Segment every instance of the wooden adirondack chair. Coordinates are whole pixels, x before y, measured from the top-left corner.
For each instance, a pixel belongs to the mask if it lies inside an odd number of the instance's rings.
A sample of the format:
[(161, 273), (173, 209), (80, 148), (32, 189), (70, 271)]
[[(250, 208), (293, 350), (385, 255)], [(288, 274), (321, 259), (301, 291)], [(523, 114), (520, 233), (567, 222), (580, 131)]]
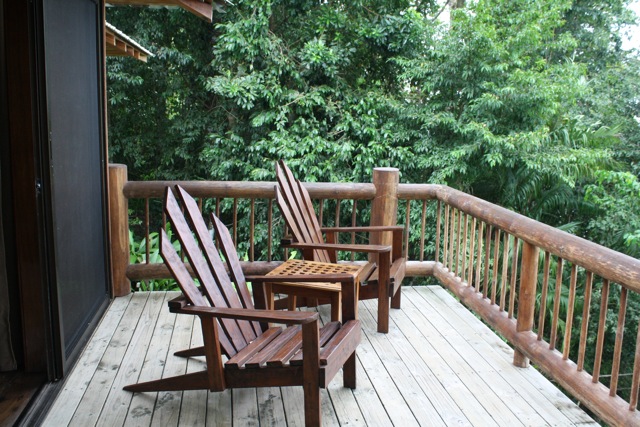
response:
[[(284, 242), (288, 246), (301, 249), (305, 259), (323, 262), (337, 262), (337, 251), (363, 252), (376, 255), (377, 263), (370, 262), (360, 278), (361, 287), (358, 298), (362, 300), (378, 298), (378, 332), (388, 333), (390, 299), (392, 308), (400, 308), (401, 300), (401, 282), (405, 274), (406, 259), (402, 254), (402, 242), (404, 230), (402, 226), (336, 227), (321, 228), (317, 218), (308, 192), (301, 182), (294, 177), (291, 171), (281, 159), (276, 165), (277, 184), (276, 191), (276, 201), (288, 227), (293, 235), (293, 242)], [(337, 244), (337, 232), (393, 232), (392, 246)], [(322, 237), (326, 235), (326, 242)]]
[[(205, 355), (207, 370), (126, 386), (125, 390), (137, 392), (202, 389), (220, 391), (231, 388), (286, 386), (302, 385), (304, 390), (305, 423), (309, 426), (321, 426), (319, 387), (326, 387), (337, 372), (343, 367), (345, 387), (356, 388), (355, 350), (360, 340), (360, 322), (354, 319), (338, 322), (330, 322), (320, 329), (318, 313), (303, 311), (272, 311), (255, 309), (228, 230), (216, 216), (212, 217), (216, 237), (224, 254), (230, 273), (228, 274), (195, 202), (182, 188), (176, 186), (176, 192), (182, 200), (184, 209), (193, 227), (189, 226), (172, 192), (168, 187), (166, 194), (165, 210), (192, 269), (201, 286), (197, 287), (189, 271), (169, 240), (165, 230), (161, 229), (161, 254), (166, 264), (183, 292), (183, 296), (171, 301), (168, 308), (175, 313), (197, 315), (201, 320), (204, 346), (177, 352), (177, 356), (188, 357)], [(327, 281), (320, 275), (309, 277), (297, 277), (287, 276), (287, 280)], [(261, 326), (275, 323), (291, 325), (285, 328)], [(354, 289), (353, 277), (337, 277), (331, 281), (350, 280)], [(270, 276), (269, 280), (282, 280)], [(344, 312), (354, 313), (353, 309)]]

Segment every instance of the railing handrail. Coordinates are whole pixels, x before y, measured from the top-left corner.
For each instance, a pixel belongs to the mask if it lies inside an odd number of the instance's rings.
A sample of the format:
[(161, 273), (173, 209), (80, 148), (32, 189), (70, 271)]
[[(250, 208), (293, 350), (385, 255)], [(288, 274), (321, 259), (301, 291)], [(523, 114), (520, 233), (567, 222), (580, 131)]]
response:
[(435, 198), (487, 223), (498, 227), (507, 232), (544, 250), (591, 271), (606, 279), (624, 286), (633, 291), (640, 293), (640, 260), (621, 253), (574, 235), (529, 218), (525, 216), (473, 196), (443, 185), (431, 185), (424, 193), (435, 196)]
[[(125, 197), (129, 199), (138, 198), (163, 198), (165, 187), (180, 185), (194, 197), (274, 198), (276, 182), (252, 181), (129, 181), (124, 186), (123, 192)], [(312, 198), (372, 200), (375, 195), (375, 186), (370, 183), (304, 183)]]
[[(560, 256), (565, 260), (590, 270), (604, 278), (624, 286), (635, 292), (640, 293), (640, 260), (621, 253), (537, 221), (520, 214), (444, 185), (432, 184), (398, 184), (398, 198), (402, 200), (438, 200), (448, 204), (491, 225), (495, 226), (554, 255)], [(162, 198), (165, 187), (179, 184), (195, 197), (275, 198), (275, 182), (250, 181), (130, 181), (124, 185), (123, 193), (127, 199), (140, 198)], [(375, 195), (375, 186), (370, 183), (330, 183), (318, 182), (304, 184), (313, 199), (341, 199), (372, 200)]]

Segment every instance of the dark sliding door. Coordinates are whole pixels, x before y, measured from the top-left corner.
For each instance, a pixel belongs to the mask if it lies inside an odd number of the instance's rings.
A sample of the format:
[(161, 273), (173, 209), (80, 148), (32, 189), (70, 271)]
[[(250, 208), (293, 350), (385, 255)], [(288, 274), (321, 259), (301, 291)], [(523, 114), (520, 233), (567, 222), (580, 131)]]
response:
[(49, 228), (47, 247), (49, 257), (54, 338), (60, 358), (56, 364), (57, 376), (62, 376), (92, 330), (109, 301), (106, 236), (106, 167), (103, 117), (102, 18), (102, 2), (91, 0), (47, 0), (43, 2), (44, 52), (48, 144), (43, 150), (44, 175), (42, 184)]

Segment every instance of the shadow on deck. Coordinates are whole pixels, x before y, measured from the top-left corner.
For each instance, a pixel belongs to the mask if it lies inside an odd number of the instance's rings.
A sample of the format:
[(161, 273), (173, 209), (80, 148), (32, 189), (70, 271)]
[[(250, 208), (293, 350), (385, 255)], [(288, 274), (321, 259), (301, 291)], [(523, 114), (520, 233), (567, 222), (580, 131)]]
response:
[[(390, 331), (387, 335), (376, 333), (376, 301), (359, 302), (360, 318), (363, 323), (363, 340), (358, 350), (358, 386), (356, 390), (343, 389), (340, 374), (322, 394), (323, 426), (364, 425), (374, 426), (451, 425), (498, 426), (597, 425), (591, 418), (534, 368), (517, 368), (512, 364), (513, 350), (440, 286), (424, 287), (403, 287), (403, 309), (391, 311)], [(138, 293), (115, 299), (46, 417), (44, 426), (81, 425), (176, 425), (185, 426), (304, 425), (302, 387), (246, 389), (212, 393), (205, 391), (170, 392), (132, 394), (121, 389), (126, 384), (203, 369), (203, 361), (198, 359), (186, 360), (171, 355), (176, 350), (200, 344), (202, 337), (195, 316), (179, 316), (169, 313), (165, 303), (176, 293)], [(323, 318), (328, 317), (328, 310), (322, 307)]]

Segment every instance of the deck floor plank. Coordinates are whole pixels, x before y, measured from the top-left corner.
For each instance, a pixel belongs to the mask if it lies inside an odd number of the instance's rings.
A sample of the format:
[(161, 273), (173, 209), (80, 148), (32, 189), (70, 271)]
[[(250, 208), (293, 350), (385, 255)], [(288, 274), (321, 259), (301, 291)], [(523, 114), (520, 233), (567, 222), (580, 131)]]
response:
[[(172, 356), (176, 351), (183, 350), (190, 347), (192, 331), (194, 326), (195, 316), (185, 315), (177, 316), (169, 346), (168, 354), (163, 373), (162, 378), (172, 377), (177, 375), (184, 374), (187, 368), (188, 359)], [(161, 392), (157, 393), (156, 405), (153, 414), (151, 425), (166, 426), (174, 426), (178, 425), (181, 404), (183, 392), (179, 391), (173, 391), (169, 392)], [(153, 395), (154, 393), (144, 393)]]
[(232, 427), (232, 395), (231, 390), (228, 389), (221, 392), (209, 392), (207, 402), (207, 414), (206, 427)]
[(258, 412), (261, 426), (281, 426), (286, 424), (286, 420), (282, 398), (281, 390), (277, 387), (257, 388)]
[[(380, 396), (370, 380), (367, 372), (361, 362), (361, 356), (359, 350), (356, 364), (357, 372), (357, 388), (352, 391), (357, 403), (361, 410), (362, 415), (366, 425), (373, 426), (388, 426), (392, 424), (388, 414), (385, 409)], [(335, 383), (334, 387), (340, 387), (340, 384)]]
[(143, 369), (144, 359), (139, 356), (145, 354), (150, 345), (158, 318), (163, 307), (166, 294), (154, 292), (150, 294), (144, 309), (139, 319), (134, 333), (128, 346), (117, 373), (111, 385), (110, 390), (103, 408), (109, 415), (109, 421), (102, 417), (98, 420), (97, 427), (109, 427), (113, 425), (124, 425), (133, 395), (122, 388), (131, 383), (132, 379), (139, 377), (139, 372)]
[[(132, 296), (125, 312), (118, 323), (118, 327), (97, 367), (83, 396), (77, 407), (74, 415), (69, 424), (73, 426), (83, 427), (97, 424), (114, 380), (136, 329), (138, 321), (149, 298), (149, 293), (137, 293)], [(58, 401), (63, 401), (67, 398), (65, 393), (61, 393), (58, 397)], [(85, 357), (83, 352), (81, 359)]]
[[(421, 370), (421, 366), (412, 366), (405, 361), (397, 351), (397, 345), (392, 342), (394, 335), (382, 334), (371, 332), (376, 330), (377, 302), (368, 301), (363, 304), (368, 309), (360, 311), (360, 318), (363, 323), (365, 334), (371, 344), (371, 348), (376, 352), (379, 359), (403, 397), (406, 404), (418, 424), (422, 426), (445, 426), (444, 421), (439, 417), (433, 415), (438, 412), (416, 379), (416, 372)], [(421, 405), (410, 405), (410, 402), (421, 402)]]
[[(518, 383), (518, 392), (548, 423), (565, 423), (582, 425), (586, 424), (597, 425), (582, 409), (568, 401), (567, 397), (538, 371), (534, 369), (513, 369), (513, 350), (484, 324), (478, 321), (476, 317), (444, 289), (436, 286), (429, 289), (413, 289), (422, 294), (425, 302), (431, 304), (435, 310), (451, 310), (456, 315), (449, 318), (461, 335), (470, 335), (475, 333), (480, 340), (474, 342), (475, 351), (488, 361), (502, 367), (498, 372), (504, 380), (514, 384)], [(439, 298), (424, 297), (427, 292)], [(509, 374), (504, 375), (503, 369), (508, 369)], [(512, 371), (519, 375), (511, 375)]]
[[(375, 332), (376, 301), (360, 302), (360, 316), (363, 326), (363, 341), (358, 349), (357, 366), (357, 388), (353, 390), (343, 388), (340, 372), (326, 390), (321, 390), (323, 426), (400, 426), (425, 425), (470, 426), (503, 425), (507, 426), (596, 425), (590, 417), (533, 368), (522, 369), (512, 366), (513, 350), (441, 287), (403, 288), (403, 309), (391, 310), (390, 331), (387, 335)], [(302, 387), (236, 389), (217, 393), (202, 391), (147, 393), (131, 394), (120, 389), (125, 384), (201, 370), (205, 367), (203, 358), (184, 359), (173, 356), (174, 351), (200, 345), (202, 340), (199, 322), (192, 316), (176, 316), (168, 312), (166, 301), (176, 293), (138, 294), (114, 300), (46, 418), (44, 426), (82, 425), (137, 426), (159, 425), (172, 426), (203, 425), (221, 427), (254, 426), (304, 426)], [(323, 320), (328, 314), (328, 309), (322, 306), (319, 311)]]
[[(472, 391), (476, 394), (486, 395), (481, 391), (488, 389), (493, 390), (491, 403), (483, 402), (486, 409), (493, 407), (491, 414), (499, 425), (509, 425), (514, 414), (524, 425), (543, 425), (544, 421), (525, 400), (518, 399), (511, 401), (510, 397), (517, 393), (516, 388), (518, 384), (510, 383), (504, 380), (497, 372), (498, 368), (490, 361), (485, 360), (484, 353), (477, 351), (478, 339), (474, 334), (461, 335), (453, 316), (443, 317), (435, 306), (429, 320), (448, 323), (450, 327), (447, 335), (443, 337), (454, 351), (449, 354), (449, 359), (458, 369), (458, 375), (464, 376), (465, 383), (476, 386)], [(407, 290), (412, 293), (416, 290)], [(488, 381), (483, 381), (484, 377)]]
[[(448, 425), (473, 425), (463, 409), (475, 415), (482, 420), (487, 420), (488, 414), (472, 396), (468, 396), (468, 391), (449, 367), (444, 359), (438, 354), (425, 337), (420, 334), (421, 325), (406, 316), (403, 310), (393, 311), (393, 323), (395, 327), (390, 329), (389, 333), (401, 357), (412, 369), (412, 373), (430, 400), (441, 419)], [(461, 387), (465, 392), (461, 395), (454, 392)], [(448, 380), (444, 384), (440, 381), (439, 377)], [(456, 405), (456, 401), (461, 402), (460, 406)], [(457, 384), (452, 384), (452, 380), (456, 380)]]
[[(190, 391), (183, 391), (179, 422), (178, 425), (202, 426), (206, 424), (207, 406), (207, 390), (188, 390)], [(197, 318), (194, 318), (194, 323), (191, 338), (190, 348), (198, 347), (203, 345), (202, 327)], [(191, 373), (206, 370), (206, 365), (202, 357), (188, 359), (186, 372)]]
[[(453, 347), (447, 339), (448, 336), (455, 336), (456, 332), (446, 319), (434, 310), (428, 311), (428, 318), (414, 306), (416, 310), (410, 313), (412, 320), (421, 325), (421, 331), (427, 331), (429, 341), (437, 353), (444, 359), (455, 374), (465, 385), (489, 415), (492, 422), (496, 425), (514, 427), (523, 425), (517, 416), (510, 410), (509, 405), (513, 405), (511, 398), (508, 405), (498, 396), (492, 386), (485, 384), (470, 364), (474, 360), (468, 360), (465, 353), (460, 354), (459, 350)], [(413, 301), (409, 301), (404, 305), (411, 305)]]
[[(571, 420), (556, 407), (555, 403), (533, 386), (527, 377), (532, 372), (538, 372), (530, 369), (514, 369), (512, 363), (514, 351), (474, 317), (474, 322), (466, 323), (469, 319), (463, 319), (460, 315), (465, 309), (458, 311), (453, 307), (456, 302), (451, 295), (432, 290), (433, 294), (437, 295), (438, 299), (425, 296), (424, 301), (436, 310), (442, 309), (444, 304), (448, 307), (454, 308), (456, 315), (448, 318), (457, 330), (473, 344), (474, 360), (479, 360), (482, 366), (476, 365), (476, 370), (484, 374), (494, 370), (498, 374), (491, 376), (495, 381), (499, 381), (503, 389), (506, 382), (517, 389), (517, 393), (525, 398), (514, 403), (521, 402), (534, 410), (537, 415), (537, 424), (541, 424), (540, 418), (548, 423), (571, 424)], [(526, 425), (535, 422), (530, 418), (536, 414), (530, 413), (524, 420)], [(513, 372), (521, 375), (512, 375)]]
[[(168, 357), (168, 348), (167, 343), (171, 341), (171, 337), (173, 332), (177, 316), (165, 309), (160, 311), (156, 327), (149, 346), (144, 356), (144, 361), (142, 369), (138, 378), (134, 376), (127, 378), (131, 383), (149, 381), (162, 377), (165, 363)], [(158, 393), (135, 393), (131, 399), (129, 411), (125, 420), (124, 427), (142, 427), (150, 425)], [(166, 293), (165, 302), (180, 294), (176, 291), (175, 293)]]
[(59, 399), (48, 415), (48, 419), (51, 424), (64, 426), (69, 424), (82, 399), (91, 379), (95, 373), (105, 352), (117, 330), (120, 321), (123, 317), (129, 305), (132, 295), (114, 299), (101, 322), (101, 326), (97, 330), (85, 349), (81, 359), (73, 369), (74, 375), (70, 376), (63, 386), (64, 399)]

